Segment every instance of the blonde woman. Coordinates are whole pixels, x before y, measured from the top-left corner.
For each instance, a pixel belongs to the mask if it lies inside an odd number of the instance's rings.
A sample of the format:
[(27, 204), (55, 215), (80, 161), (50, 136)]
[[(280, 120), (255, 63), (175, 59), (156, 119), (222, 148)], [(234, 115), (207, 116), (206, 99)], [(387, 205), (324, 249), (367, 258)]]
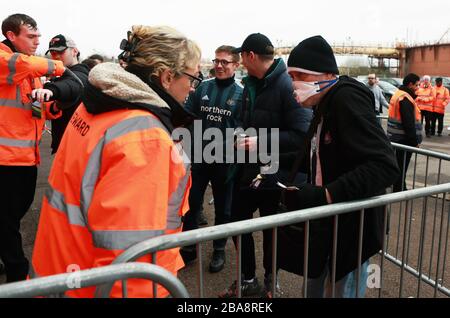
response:
[[(122, 252), (135, 243), (165, 234), (181, 232), (181, 219), (188, 208), (187, 195), (190, 185), (189, 164), (181, 158), (180, 145), (171, 139), (172, 129), (189, 124), (192, 119), (181, 105), (189, 93), (194, 90), (200, 81), (197, 77), (200, 58), (200, 49), (196, 44), (174, 29), (167, 27), (134, 26), (126, 41), (124, 57), (128, 65), (125, 69), (114, 63), (103, 63), (96, 66), (90, 73), (84, 101), (75, 112), (63, 138), (49, 177), (50, 188), (44, 198), (32, 263), (32, 278), (108, 265)], [(158, 253), (156, 263), (175, 274), (183, 265), (178, 248)], [(128, 285), (128, 297), (152, 297), (152, 285), (149, 281), (131, 280)], [(65, 292), (68, 297), (93, 297), (94, 287)], [(116, 283), (110, 297), (121, 297), (121, 285)], [(158, 297), (168, 296), (167, 291), (159, 285)], [(139, 261), (150, 262), (150, 257), (142, 257)]]

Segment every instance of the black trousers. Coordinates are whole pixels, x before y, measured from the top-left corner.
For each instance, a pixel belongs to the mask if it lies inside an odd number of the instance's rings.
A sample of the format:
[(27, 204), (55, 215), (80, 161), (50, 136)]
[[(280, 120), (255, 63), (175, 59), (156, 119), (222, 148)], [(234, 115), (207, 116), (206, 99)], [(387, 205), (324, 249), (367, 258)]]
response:
[[(248, 187), (242, 188), (238, 183), (234, 184), (231, 212), (231, 222), (253, 219), (253, 214), (258, 208), (261, 216), (266, 216), (276, 214), (278, 210), (281, 192), (277, 190), (255, 190)], [(256, 264), (255, 257), (255, 248), (252, 233), (242, 235), (241, 245), (242, 249), (241, 253), (242, 257), (242, 273), (245, 280), (249, 280), (255, 277)], [(272, 230), (263, 230), (263, 264), (265, 271), (265, 277), (268, 277), (272, 272)], [(236, 245), (236, 238), (233, 237), (234, 241)]]
[(33, 201), (35, 192), (37, 176), (37, 166), (0, 166), (0, 200), (1, 204), (0, 211), (0, 257), (4, 264), (7, 278), (7, 282), (12, 282), (26, 279), (29, 267), (29, 263), (24, 254), (22, 243), (22, 238), (20, 232), (20, 224), (21, 220), (29, 209)]
[(436, 129), (436, 120), (438, 123), (438, 127), (437, 132), (440, 136), (442, 134), (444, 123), (444, 114), (442, 114), (434, 112), (433, 115), (433, 117), (431, 123), (431, 135), (435, 135)]
[[(231, 181), (226, 183), (227, 178), (228, 166), (227, 164), (199, 164), (192, 167), (192, 184), (189, 196), (189, 209), (184, 218), (183, 231), (198, 229), (198, 218), (199, 214), (202, 209), (204, 194), (210, 180), (214, 199), (215, 215), (215, 225), (225, 224), (229, 222), (230, 215), (232, 188), (233, 185)], [(215, 250), (224, 250), (227, 239), (213, 240), (213, 246)]]
[(407, 190), (405, 181), (408, 168), (412, 155), (412, 154), (413, 153), (404, 151), (405, 150), (396, 149), (396, 157), (398, 165), (400, 169), (400, 175), (398, 179), (394, 184), (393, 188), (393, 192), (398, 192)]
[(431, 126), (434, 116), (433, 117), (433, 112), (429, 111), (421, 110), (421, 123), (423, 124), (424, 120), (425, 122), (425, 132), (428, 137), (431, 133)]

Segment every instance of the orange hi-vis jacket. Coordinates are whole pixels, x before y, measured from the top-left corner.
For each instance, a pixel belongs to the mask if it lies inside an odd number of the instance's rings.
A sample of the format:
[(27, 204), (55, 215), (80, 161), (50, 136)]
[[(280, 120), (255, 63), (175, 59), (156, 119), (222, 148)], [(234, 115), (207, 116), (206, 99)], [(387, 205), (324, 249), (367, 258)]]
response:
[(403, 142), (406, 134), (403, 125), (400, 110), (400, 102), (406, 98), (410, 101), (414, 108), (415, 120), (415, 128), (417, 139), (420, 144), (422, 140), (422, 131), (421, 116), (421, 112), (415, 101), (408, 93), (404, 91), (399, 89), (390, 100), (390, 104), (388, 113), (388, 117), (387, 134), (389, 138), (392, 142)]
[(34, 166), (40, 163), (39, 147), (38, 147), (44, 127), (45, 119), (52, 119), (57, 118), (60, 114), (52, 115), (44, 105), (43, 106), (41, 118), (32, 117), (32, 102), (30, 99), (30, 95), (33, 89), (43, 87), (39, 77), (49, 75), (58, 76), (62, 75), (65, 69), (62, 62), (34, 56), (30, 56), (18, 53), (14, 53), (7, 45), (0, 43), (0, 165), (5, 166)]
[(435, 98), (435, 91), (431, 83), (428, 87), (424, 87), (422, 84), (420, 87), (416, 92), (416, 102), (421, 111), (428, 111), (433, 112), (433, 106)]
[[(145, 110), (118, 110), (97, 115), (89, 114), (82, 103), (76, 111), (67, 127), (48, 179), (50, 188), (44, 197), (32, 261), (32, 278), (70, 272), (75, 268), (81, 270), (108, 265), (127, 248), (136, 243), (161, 235), (181, 232), (182, 216), (188, 211), (188, 191), (190, 187), (190, 165), (178, 143), (173, 142), (167, 130), (156, 116)], [(177, 248), (156, 253), (157, 264), (175, 274), (184, 265)], [(141, 280), (130, 280), (128, 284), (128, 297), (152, 297), (152, 283)], [(65, 292), (68, 297), (93, 297), (94, 288), (86, 288)], [(114, 284), (111, 297), (121, 297), (121, 282)], [(165, 289), (158, 285), (158, 298), (169, 295)], [(150, 255), (137, 260), (151, 263)]]
[(441, 114), (445, 114), (445, 108), (448, 104), (450, 101), (450, 97), (449, 90), (445, 87), (443, 86), (439, 87), (435, 87), (436, 96), (434, 104), (434, 112)]

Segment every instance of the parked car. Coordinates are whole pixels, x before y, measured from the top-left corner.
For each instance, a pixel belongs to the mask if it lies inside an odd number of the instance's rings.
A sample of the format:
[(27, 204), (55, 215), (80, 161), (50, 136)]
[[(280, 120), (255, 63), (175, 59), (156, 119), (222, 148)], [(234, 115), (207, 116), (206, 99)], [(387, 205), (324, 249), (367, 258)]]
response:
[(381, 81), (387, 82), (398, 88), (399, 87), (403, 84), (403, 79), (399, 78), (390, 77), (392, 78), (385, 77), (387, 78), (380, 78), (380, 82)]
[(378, 83), (378, 84), (382, 90), (383, 94), (389, 104), (390, 100), (395, 93), (398, 89), (399, 88), (395, 86), (390, 83), (380, 79)]

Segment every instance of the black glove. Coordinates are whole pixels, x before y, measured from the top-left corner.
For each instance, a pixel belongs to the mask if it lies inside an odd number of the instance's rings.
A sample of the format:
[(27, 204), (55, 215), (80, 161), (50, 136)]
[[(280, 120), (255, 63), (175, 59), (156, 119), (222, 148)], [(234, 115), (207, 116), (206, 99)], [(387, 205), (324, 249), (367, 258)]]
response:
[(309, 184), (305, 184), (301, 186), (300, 185), (299, 190), (288, 190), (284, 191), (284, 198), (286, 207), (288, 211), (292, 211), (325, 205), (327, 204), (326, 192), (324, 187), (317, 186)]
[(252, 181), (250, 185), (250, 188), (257, 190), (280, 190), (281, 188), (277, 186), (278, 179), (275, 174), (258, 174)]

